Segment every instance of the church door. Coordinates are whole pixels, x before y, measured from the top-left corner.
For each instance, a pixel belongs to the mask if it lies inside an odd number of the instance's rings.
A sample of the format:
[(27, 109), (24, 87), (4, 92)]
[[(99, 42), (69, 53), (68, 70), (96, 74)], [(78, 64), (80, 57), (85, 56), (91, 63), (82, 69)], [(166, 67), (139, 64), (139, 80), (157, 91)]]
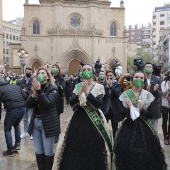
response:
[(76, 74), (78, 70), (79, 64), (80, 66), (80, 61), (76, 59), (75, 59), (71, 61), (69, 65), (69, 75), (72, 74)]
[(41, 64), (40, 63), (36, 61), (36, 63), (35, 61), (32, 66), (32, 70), (33, 74), (40, 66), (41, 68)]

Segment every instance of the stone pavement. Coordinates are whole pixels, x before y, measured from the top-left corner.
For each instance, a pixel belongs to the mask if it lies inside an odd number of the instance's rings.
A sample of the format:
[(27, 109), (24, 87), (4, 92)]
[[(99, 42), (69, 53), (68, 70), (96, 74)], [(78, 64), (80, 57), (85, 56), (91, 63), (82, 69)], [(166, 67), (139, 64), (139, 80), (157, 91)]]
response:
[[(16, 157), (6, 157), (2, 156), (2, 151), (6, 150), (6, 146), (3, 128), (3, 121), (5, 114), (4, 110), (2, 113), (2, 124), (0, 124), (0, 170), (37, 170), (37, 167), (35, 159), (35, 155), (34, 151), (33, 140), (30, 140), (30, 137), (27, 137), (21, 140), (21, 150), (14, 156)], [(61, 127), (62, 131), (61, 135), (64, 135), (64, 130), (72, 115), (72, 111), (69, 105), (65, 105), (65, 111), (62, 115), (61, 113)], [(168, 170), (170, 170), (170, 145), (164, 145), (163, 142), (163, 136), (161, 128), (161, 118), (159, 121), (159, 132), (158, 132), (161, 143), (162, 146), (165, 152), (166, 157), (166, 161), (168, 165), (169, 165)], [(23, 129), (23, 122), (21, 122), (21, 132)]]

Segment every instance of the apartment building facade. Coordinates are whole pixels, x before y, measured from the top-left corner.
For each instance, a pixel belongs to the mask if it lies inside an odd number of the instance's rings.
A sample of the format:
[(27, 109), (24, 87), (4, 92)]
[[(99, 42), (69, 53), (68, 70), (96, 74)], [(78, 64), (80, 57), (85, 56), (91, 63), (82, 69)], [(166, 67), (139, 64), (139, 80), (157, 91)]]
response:
[(138, 48), (142, 48), (147, 52), (151, 53), (152, 47), (152, 40), (151, 42), (152, 37), (151, 32), (152, 34), (152, 26), (149, 22), (148, 24), (132, 25), (128, 26), (127, 31), (126, 29), (128, 40), (128, 45), (129, 49), (128, 54), (129, 55), (133, 54), (134, 56), (134, 47), (133, 49), (133, 53), (131, 53), (131, 48), (132, 50), (131, 46), (135, 47), (136, 45), (136, 54)]
[(9, 71), (9, 67), (10, 53), (10, 45), (15, 44), (20, 44), (21, 42), (21, 31), (23, 23), (23, 18), (17, 18), (16, 20), (8, 21), (10, 22), (4, 21), (3, 22), (3, 62), (5, 67), (5, 71)]
[(165, 30), (166, 29), (170, 28), (170, 4), (168, 3), (166, 4), (165, 2), (164, 6), (156, 7), (155, 8), (154, 12), (153, 10), (152, 24), (153, 22), (152, 37), (153, 51), (153, 55), (155, 60), (159, 60), (159, 54), (157, 52), (157, 48), (159, 43), (160, 37), (161, 32)]

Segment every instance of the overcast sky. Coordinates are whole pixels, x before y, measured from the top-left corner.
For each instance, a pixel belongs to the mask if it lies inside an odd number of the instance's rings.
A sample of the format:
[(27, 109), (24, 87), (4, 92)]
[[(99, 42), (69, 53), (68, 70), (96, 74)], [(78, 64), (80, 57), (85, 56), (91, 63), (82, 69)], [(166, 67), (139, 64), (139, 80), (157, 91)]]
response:
[[(152, 21), (152, 14), (156, 6), (163, 6), (165, 1), (167, 4), (168, 0), (124, 0), (124, 5), (126, 9), (125, 24), (127, 25), (125, 26), (130, 25), (142, 24), (151, 23)], [(24, 17), (24, 14), (23, 5), (25, 2), (25, 0), (2, 0), (3, 6), (3, 20), (8, 21), (16, 19), (18, 17)], [(110, 6), (114, 6), (116, 7), (120, 5), (120, 0), (112, 0), (112, 5)], [(30, 3), (39, 3), (39, 1), (37, 0), (29, 0)]]

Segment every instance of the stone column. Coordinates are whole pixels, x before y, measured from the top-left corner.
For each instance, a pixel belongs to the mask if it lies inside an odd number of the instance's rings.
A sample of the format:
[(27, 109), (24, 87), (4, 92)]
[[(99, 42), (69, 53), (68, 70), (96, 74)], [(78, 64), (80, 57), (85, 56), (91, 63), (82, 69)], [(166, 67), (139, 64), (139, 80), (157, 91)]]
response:
[(25, 4), (29, 4), (29, 0), (25, 0)]
[(120, 4), (120, 8), (124, 8), (124, 2), (125, 1), (121, 0)]

